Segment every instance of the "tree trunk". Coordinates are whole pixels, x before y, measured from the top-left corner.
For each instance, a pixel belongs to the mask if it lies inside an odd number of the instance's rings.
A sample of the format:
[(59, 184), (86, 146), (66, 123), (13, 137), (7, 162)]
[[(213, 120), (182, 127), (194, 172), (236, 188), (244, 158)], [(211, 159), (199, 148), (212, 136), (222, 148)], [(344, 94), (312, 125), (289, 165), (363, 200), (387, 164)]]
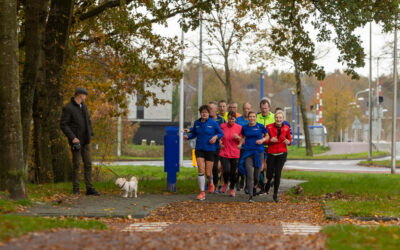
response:
[(42, 47), (44, 46), (44, 34), (47, 14), (48, 0), (32, 0), (26, 1), (25, 16), (25, 60), (23, 72), (23, 77), (21, 87), (21, 113), (23, 137), (23, 145), (24, 163), (27, 167), (29, 153), (31, 128), (33, 101), (36, 87), (37, 75), (40, 65), (39, 65)]
[(66, 174), (71, 168), (71, 163), (69, 149), (66, 140), (59, 127), (59, 121), (63, 104), (62, 82), (62, 78), (64, 70), (64, 64), (67, 51), (68, 40), (70, 32), (74, 2), (73, 0), (54, 0), (51, 4), (51, 8), (46, 29), (46, 39), (45, 43), (46, 59), (45, 63), (46, 75), (45, 85), (48, 92), (48, 102), (50, 110), (46, 119), (48, 122), (45, 126), (49, 126), (50, 140), (54, 178), (55, 182), (68, 180)]
[(309, 156), (313, 156), (311, 143), (309, 130), (308, 127), (308, 121), (306, 111), (306, 107), (304, 97), (302, 91), (301, 81), (300, 77), (300, 73), (295, 62), (295, 70), (296, 86), (296, 90), (298, 101), (300, 107), (303, 123), (303, 127), (305, 140), (306, 148), (306, 155)]
[(231, 82), (230, 71), (228, 59), (230, 58), (228, 58), (229, 50), (224, 57), (225, 75), (225, 83), (226, 95), (228, 104), (233, 101), (232, 96), (232, 89)]
[(0, 64), (0, 130), (0, 139), (1, 143), (0, 152), (0, 160), (1, 164), (0, 173), (0, 188), (9, 192), (10, 198), (15, 199), (22, 199), (27, 197), (24, 179), (26, 175), (26, 171), (24, 167), (23, 154), (22, 134), (21, 115), (19, 95), (19, 79), (17, 23), (17, 1), (13, 0), (0, 0), (0, 53), (1, 57)]

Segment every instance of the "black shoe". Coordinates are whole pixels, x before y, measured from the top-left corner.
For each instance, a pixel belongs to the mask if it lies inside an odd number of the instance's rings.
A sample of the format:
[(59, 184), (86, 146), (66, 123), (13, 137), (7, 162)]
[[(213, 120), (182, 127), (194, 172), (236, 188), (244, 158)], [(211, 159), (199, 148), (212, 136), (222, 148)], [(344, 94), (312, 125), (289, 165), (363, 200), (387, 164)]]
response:
[(87, 188), (86, 195), (91, 195), (100, 196), (100, 193), (93, 188), (89, 188), (88, 190)]
[(258, 194), (255, 187), (254, 189), (253, 187), (253, 194), (254, 196), (258, 195)]
[(244, 189), (245, 193), (245, 194), (249, 194), (248, 188), (246, 188)]
[(241, 190), (240, 185), (238, 182), (236, 185), (236, 190), (239, 191)]
[(73, 188), (73, 194), (75, 194), (79, 195), (80, 193), (80, 192), (79, 188)]
[(256, 202), (253, 200), (253, 196), (250, 196), (248, 202), (252, 203)]
[(275, 193), (273, 196), (273, 199), (277, 204), (279, 200), (278, 199), (278, 195)]

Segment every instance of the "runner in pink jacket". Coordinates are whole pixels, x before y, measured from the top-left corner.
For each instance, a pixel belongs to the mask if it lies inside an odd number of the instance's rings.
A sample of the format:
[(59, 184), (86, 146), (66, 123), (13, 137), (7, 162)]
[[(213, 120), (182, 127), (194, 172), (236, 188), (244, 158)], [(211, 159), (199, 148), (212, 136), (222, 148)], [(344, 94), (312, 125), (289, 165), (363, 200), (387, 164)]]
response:
[(220, 125), (222, 131), (224, 135), (221, 140), (221, 151), (220, 149), (221, 162), (223, 169), (223, 174), (224, 184), (221, 190), (222, 194), (226, 192), (228, 186), (228, 182), (230, 182), (230, 196), (234, 197), (235, 195), (234, 187), (236, 179), (236, 173), (238, 166), (240, 155), (240, 149), (236, 146), (238, 146), (241, 138), (241, 133), (242, 127), (236, 123), (236, 114), (233, 110), (228, 113), (228, 122)]

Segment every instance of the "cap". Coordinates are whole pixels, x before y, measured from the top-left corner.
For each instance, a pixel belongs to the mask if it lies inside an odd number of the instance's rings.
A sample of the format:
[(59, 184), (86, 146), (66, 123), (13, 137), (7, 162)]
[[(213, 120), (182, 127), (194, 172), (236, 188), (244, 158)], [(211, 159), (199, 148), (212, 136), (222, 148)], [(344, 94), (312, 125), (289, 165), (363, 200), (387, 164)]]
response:
[(78, 87), (75, 91), (75, 95), (83, 94), (88, 95), (88, 91), (84, 88), (82, 87)]

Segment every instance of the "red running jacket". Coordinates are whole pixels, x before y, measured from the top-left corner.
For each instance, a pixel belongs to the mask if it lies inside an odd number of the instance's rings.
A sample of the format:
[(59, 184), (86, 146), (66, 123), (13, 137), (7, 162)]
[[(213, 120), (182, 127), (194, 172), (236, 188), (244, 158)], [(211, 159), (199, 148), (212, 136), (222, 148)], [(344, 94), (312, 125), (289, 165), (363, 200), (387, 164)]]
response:
[(268, 146), (268, 154), (276, 154), (278, 153), (287, 152), (287, 145), (283, 142), (286, 138), (287, 139), (291, 142), (292, 142), (292, 140), (290, 132), (290, 128), (286, 125), (282, 124), (281, 131), (281, 133), (278, 139), (278, 142), (272, 142), (270, 141), (272, 137), (277, 137), (278, 132), (278, 128), (275, 126), (275, 122), (266, 126), (268, 133), (270, 137), (266, 142)]

